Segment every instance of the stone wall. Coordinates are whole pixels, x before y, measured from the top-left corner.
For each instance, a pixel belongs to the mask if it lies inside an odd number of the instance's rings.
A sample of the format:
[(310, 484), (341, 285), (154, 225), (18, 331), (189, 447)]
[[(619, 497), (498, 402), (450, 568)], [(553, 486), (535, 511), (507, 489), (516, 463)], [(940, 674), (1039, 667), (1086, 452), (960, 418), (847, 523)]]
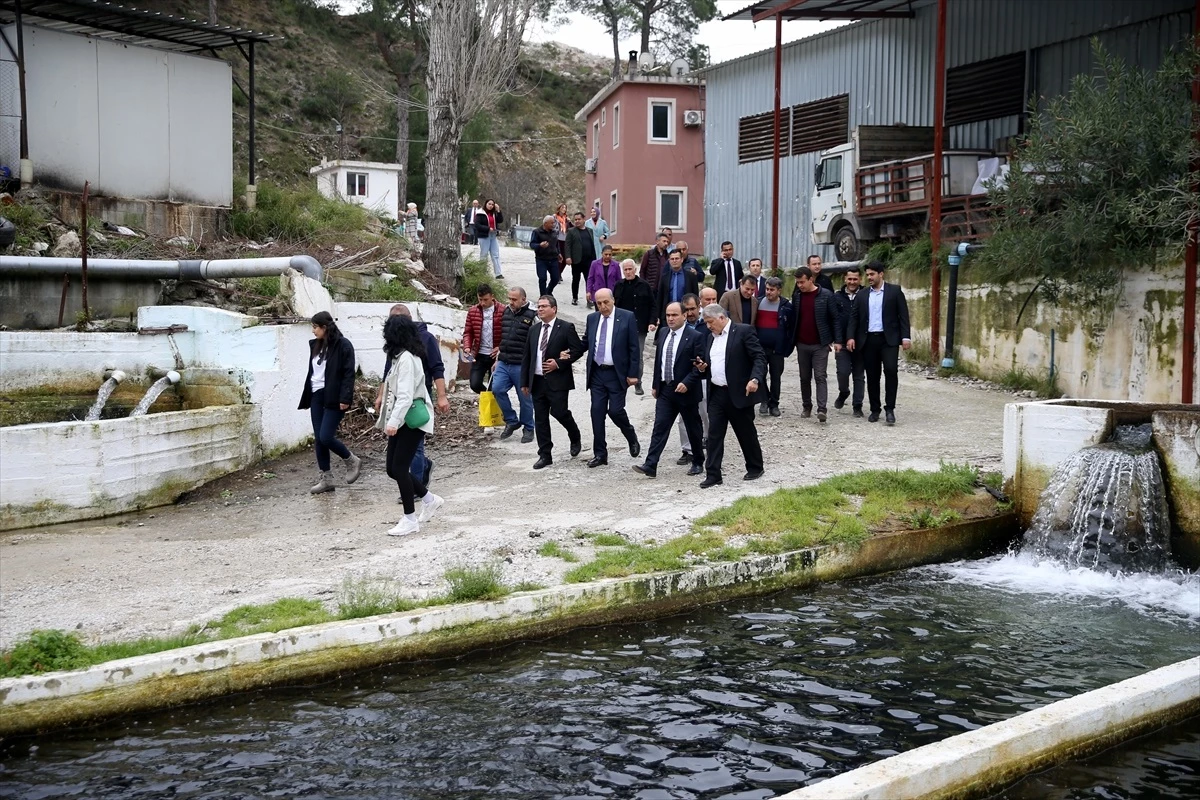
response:
[[(1079, 304), (1050, 305), (1035, 292), (1022, 313), (1022, 308), (1034, 287), (1033, 280), (1002, 287), (972, 282), (969, 257), (959, 279), (955, 345), (957, 358), (963, 364), (994, 380), (1017, 368), (1043, 380), (1050, 372), (1050, 332), (1055, 331), (1055, 369), (1058, 386), (1067, 396), (1155, 403), (1179, 402), (1182, 376), (1183, 264), (1165, 264), (1151, 270), (1127, 271), (1119, 291), (1107, 305), (1090, 307)], [(896, 272), (888, 276), (903, 287), (908, 301), (915, 340), (929, 342), (930, 275)], [(945, 331), (946, 298), (943, 294), (941, 331)], [(1200, 397), (1200, 373), (1196, 377), (1195, 395)], [(943, 293), (947, 284), (947, 274), (943, 271)]]

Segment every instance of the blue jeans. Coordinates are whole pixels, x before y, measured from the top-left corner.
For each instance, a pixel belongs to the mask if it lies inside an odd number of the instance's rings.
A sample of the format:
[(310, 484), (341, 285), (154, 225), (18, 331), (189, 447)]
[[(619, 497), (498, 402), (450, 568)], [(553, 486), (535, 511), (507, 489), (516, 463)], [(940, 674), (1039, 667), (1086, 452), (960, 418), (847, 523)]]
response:
[(425, 441), (426, 437), (422, 435), (418, 444), (414, 455), (410, 463), (409, 472), (412, 477), (417, 480), (420, 484), (425, 485), (429, 483), (429, 476), (428, 474), (430, 462), (425, 453)]
[(490, 257), (493, 263), (493, 270), (495, 277), (502, 274), (500, 250), (500, 243), (497, 235), (494, 234), (484, 238), (479, 239), (479, 258), (487, 263)]
[(324, 388), (312, 393), (310, 411), (314, 435), (314, 444), (319, 471), (325, 472), (330, 470), (330, 451), (344, 459), (350, 457), (350, 452), (341, 441), (336, 438), (337, 429), (344, 415), (340, 408), (329, 409), (324, 407)]
[(557, 261), (546, 261), (539, 259), (536, 262), (536, 268), (539, 284), (539, 297), (543, 295), (552, 294), (554, 289), (561, 281), (561, 264)]
[[(533, 405), (531, 395), (527, 395), (520, 391), (522, 366), (518, 364), (509, 364), (498, 360), (493, 368), (491, 389), (508, 425), (520, 424), (526, 431), (534, 430)], [(508, 394), (510, 389), (515, 389), (519, 403), (520, 413), (519, 417), (513, 410)]]

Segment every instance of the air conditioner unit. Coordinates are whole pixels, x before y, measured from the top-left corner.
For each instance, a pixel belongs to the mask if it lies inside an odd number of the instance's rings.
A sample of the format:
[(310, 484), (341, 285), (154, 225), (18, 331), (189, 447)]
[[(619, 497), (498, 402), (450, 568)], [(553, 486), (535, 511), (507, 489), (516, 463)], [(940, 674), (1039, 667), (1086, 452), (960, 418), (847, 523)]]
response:
[(695, 127), (703, 125), (704, 115), (702, 110), (684, 110), (683, 123), (685, 127)]
[(585, 164), (585, 173), (596, 173), (598, 164), (598, 158), (587, 158)]

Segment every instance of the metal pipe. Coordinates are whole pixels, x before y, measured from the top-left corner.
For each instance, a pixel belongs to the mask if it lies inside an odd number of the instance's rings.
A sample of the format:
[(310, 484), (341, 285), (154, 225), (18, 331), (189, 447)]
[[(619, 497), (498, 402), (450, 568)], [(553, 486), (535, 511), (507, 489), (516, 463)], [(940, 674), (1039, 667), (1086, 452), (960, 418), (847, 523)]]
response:
[(942, 178), (944, 136), (946, 13), (947, 0), (938, 0), (934, 86), (934, 149), (930, 219), (932, 255), (931, 304), (931, 345), (935, 359), (938, 354), (938, 344), (940, 324), (940, 275), (938, 257), (941, 242)]
[[(1197, 293), (1200, 289), (1197, 283), (1197, 257), (1200, 246), (1200, 219), (1194, 212), (1188, 228), (1188, 238), (1185, 250), (1185, 261), (1183, 318), (1182, 381), (1181, 402), (1188, 405), (1194, 402), (1196, 342)], [(1192, 97), (1193, 135), (1200, 145), (1200, 62), (1193, 66)], [(1200, 156), (1192, 160), (1191, 167), (1193, 198), (1200, 197)], [(1194, 47), (1200, 51), (1200, 0), (1197, 0), (1193, 13), (1194, 31)]]
[(955, 323), (959, 265), (962, 257), (955, 251), (947, 258), (950, 269), (948, 293), (946, 332), (946, 339), (941, 366), (946, 369), (955, 367), (954, 348)]
[[(91, 278), (158, 279), (191, 280), (233, 278), (278, 275), (290, 268), (318, 281), (322, 278), (322, 268), (315, 258), (305, 255), (256, 259), (178, 260), (89, 259), (88, 273)], [(0, 256), (0, 275), (81, 275), (82, 269), (81, 259), (16, 256)]]
[(775, 16), (774, 84), (774, 102), (772, 180), (771, 255), (770, 268), (775, 269), (780, 267), (778, 248), (779, 230), (781, 136), (781, 67), (783, 15), (778, 12)]
[(88, 296), (88, 204), (89, 182), (85, 181), (81, 203), (81, 261), (82, 307), (84, 321), (90, 320)]

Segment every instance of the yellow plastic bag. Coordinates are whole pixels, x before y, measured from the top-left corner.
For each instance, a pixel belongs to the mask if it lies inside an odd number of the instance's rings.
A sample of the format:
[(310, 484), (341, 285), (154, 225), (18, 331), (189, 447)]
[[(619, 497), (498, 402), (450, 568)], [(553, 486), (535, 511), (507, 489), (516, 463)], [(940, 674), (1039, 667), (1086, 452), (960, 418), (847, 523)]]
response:
[(505, 423), (503, 414), (496, 400), (494, 393), (490, 391), (483, 391), (479, 397), (479, 427), (502, 427)]

